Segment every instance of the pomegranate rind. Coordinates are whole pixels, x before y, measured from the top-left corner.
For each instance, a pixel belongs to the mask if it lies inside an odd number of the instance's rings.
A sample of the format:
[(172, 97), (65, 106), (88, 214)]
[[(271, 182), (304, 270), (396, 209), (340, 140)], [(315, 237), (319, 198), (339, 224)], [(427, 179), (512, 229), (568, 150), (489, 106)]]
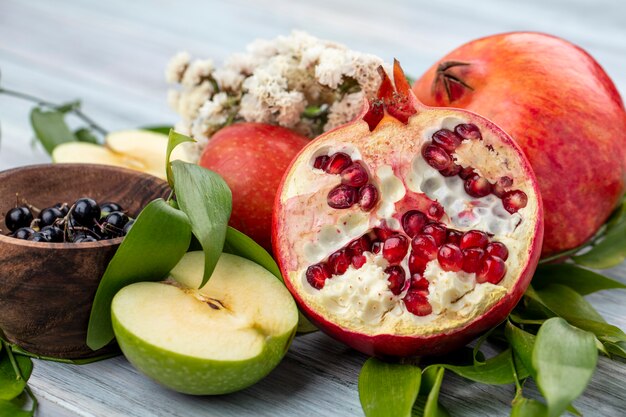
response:
[[(368, 124), (360, 119), (328, 132), (314, 140), (297, 155), (282, 180), (275, 202), (273, 222), (273, 245), (275, 254), (286, 284), (302, 311), (323, 331), (346, 344), (366, 354), (382, 357), (393, 356), (436, 355), (446, 353), (467, 343), (481, 333), (503, 321), (521, 298), (533, 275), (540, 256), (543, 236), (543, 209), (535, 177), (525, 156), (515, 142), (493, 123), (473, 113), (448, 109), (430, 109), (419, 105), (418, 113), (409, 118), (406, 125), (387, 114), (371, 133)], [(378, 158), (382, 158), (381, 147), (388, 149), (398, 143), (415, 142), (410, 158), (420, 154), (420, 148), (425, 139), (417, 140), (409, 136), (415, 133), (412, 127), (428, 124), (431, 119), (453, 118), (466, 122), (477, 123), (483, 129), (493, 133), (484, 139), (489, 143), (490, 138), (514, 160), (519, 170), (515, 176), (517, 181), (523, 178), (524, 184), (520, 187), (529, 195), (529, 202), (524, 219), (527, 229), (519, 249), (511, 252), (512, 257), (520, 257), (514, 276), (507, 275), (507, 286), (484, 297), (476, 308), (475, 314), (464, 320), (451, 321), (439, 326), (395, 326), (358, 325), (343, 322), (341, 318), (330, 313), (303, 289), (298, 277), (299, 271), (308, 266), (299, 256), (298, 251), (303, 249), (289, 231), (301, 219), (310, 216), (318, 219), (320, 215), (312, 205), (290, 205), (294, 187), (298, 187), (302, 167), (310, 164), (317, 151), (325, 147), (335, 149), (337, 143), (353, 143), (369, 167)], [(330, 177), (324, 178), (320, 177), (314, 188), (323, 190), (340, 180)], [(493, 182), (502, 174), (497, 166), (492, 173), (487, 169), (480, 173)], [(362, 114), (366, 114), (369, 107), (365, 104)], [(300, 227), (311, 229), (311, 223)], [(315, 196), (309, 196), (308, 201), (315, 201)], [(471, 145), (466, 151), (472, 154)], [(401, 152), (397, 157), (402, 158)]]

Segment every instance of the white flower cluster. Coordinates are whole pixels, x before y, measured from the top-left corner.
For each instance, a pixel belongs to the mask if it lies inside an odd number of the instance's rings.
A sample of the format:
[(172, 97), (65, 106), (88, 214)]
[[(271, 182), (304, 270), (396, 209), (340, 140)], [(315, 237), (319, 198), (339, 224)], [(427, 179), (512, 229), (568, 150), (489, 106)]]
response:
[(180, 132), (192, 135), (198, 142), (200, 150), (212, 135), (223, 126), (236, 121), (264, 122), (289, 128), (310, 138), (352, 120), (358, 113), (363, 100), (374, 97), (380, 81), (377, 69), (384, 62), (376, 56), (353, 51), (337, 43), (321, 40), (300, 31), (295, 31), (289, 36), (282, 36), (272, 40), (257, 40), (247, 46), (247, 53), (232, 54), (220, 68), (216, 68), (211, 60), (191, 60), (189, 53), (180, 53), (171, 59), (166, 72), (167, 82), (177, 85), (169, 91), (168, 100), (173, 109), (180, 114), (181, 119), (175, 128)]

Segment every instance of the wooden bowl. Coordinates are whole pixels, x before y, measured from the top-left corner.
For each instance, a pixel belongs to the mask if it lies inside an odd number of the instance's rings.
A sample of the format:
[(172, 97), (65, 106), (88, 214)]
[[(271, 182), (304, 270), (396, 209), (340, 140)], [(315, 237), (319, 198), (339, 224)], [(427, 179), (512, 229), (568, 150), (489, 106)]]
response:
[(60, 358), (81, 358), (98, 355), (104, 351), (93, 352), (86, 344), (86, 334), (91, 306), (101, 278), (123, 238), (87, 243), (43, 243), (21, 240), (7, 236), (8, 230), (4, 224), (5, 214), (16, 205), (16, 194), (37, 208), (45, 208), (60, 202), (72, 202), (87, 195), (100, 203), (111, 201), (119, 203), (131, 217), (136, 217), (143, 207), (155, 198), (168, 196), (169, 188), (166, 182), (147, 174), (111, 166), (83, 164), (47, 164), (22, 167), (0, 173), (0, 228), (3, 232), (0, 236), (0, 328), (8, 340), (35, 354)]

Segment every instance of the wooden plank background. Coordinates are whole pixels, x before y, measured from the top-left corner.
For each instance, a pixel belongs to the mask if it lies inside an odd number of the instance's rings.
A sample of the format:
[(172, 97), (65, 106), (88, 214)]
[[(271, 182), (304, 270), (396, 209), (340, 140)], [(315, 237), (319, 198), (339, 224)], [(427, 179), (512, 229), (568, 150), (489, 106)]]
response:
[[(173, 123), (177, 116), (168, 109), (165, 98), (164, 66), (171, 55), (184, 48), (197, 57), (210, 57), (219, 62), (257, 37), (271, 38), (298, 29), (341, 42), (353, 48), (377, 54), (387, 60), (398, 57), (409, 74), (418, 75), (446, 52), (473, 38), (499, 32), (517, 30), (537, 30), (559, 35), (581, 45), (600, 61), (624, 96), (626, 89), (626, 2), (615, 0), (534, 0), (522, 2), (449, 0), (394, 1), (350, 0), (291, 1), (287, 0), (183, 1), (166, 0), (104, 1), (0, 0), (0, 65), (2, 86), (29, 92), (57, 102), (81, 98), (85, 111), (111, 130), (157, 123)], [(236, 394), (216, 397), (189, 397), (168, 391), (140, 375), (122, 357), (86, 366), (75, 366), (37, 361), (31, 383), (42, 404), (39, 416), (223, 416), (362, 416), (356, 387), (358, 372), (365, 357), (318, 333), (297, 338), (284, 362), (268, 377), (253, 387)], [(446, 374), (441, 402), (456, 416), (508, 416), (513, 386), (487, 387)], [(3, 137), (0, 146), (0, 169), (49, 160), (43, 151), (30, 145), (32, 136), (28, 122), (29, 104), (0, 95), (0, 119)], [(624, 416), (626, 365), (602, 359), (588, 391), (574, 404), (587, 416)], [(626, 310), (623, 290), (595, 294), (588, 297), (609, 322), (626, 329)], [(610, 274), (626, 283), (626, 266), (612, 270)]]

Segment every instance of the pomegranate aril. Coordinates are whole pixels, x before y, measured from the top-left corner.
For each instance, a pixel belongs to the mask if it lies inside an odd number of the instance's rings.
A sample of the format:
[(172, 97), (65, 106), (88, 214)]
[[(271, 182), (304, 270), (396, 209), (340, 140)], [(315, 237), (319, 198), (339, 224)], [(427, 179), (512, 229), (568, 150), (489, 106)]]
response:
[(491, 255), (487, 255), (483, 260), (481, 267), (476, 276), (476, 281), (479, 283), (483, 283), (488, 282), (494, 284), (500, 283), (506, 272), (506, 266), (504, 262), (501, 258)]
[(482, 136), (477, 126), (473, 124), (460, 124), (455, 127), (455, 133), (464, 139), (482, 139)]
[(429, 260), (435, 259), (437, 252), (438, 246), (433, 236), (429, 235), (418, 235), (413, 239), (411, 243), (413, 252), (412, 251), (413, 255)]
[(491, 193), (492, 189), (492, 185), (486, 179), (476, 174), (466, 180), (464, 186), (465, 190), (470, 196), (478, 198), (486, 196)]
[(485, 253), (484, 249), (478, 248), (469, 248), (462, 251), (463, 255), (463, 259), (462, 270), (469, 273), (474, 273), (478, 272), (481, 267), (483, 258)]
[(371, 241), (369, 236), (365, 235), (360, 238), (354, 240), (347, 245), (347, 249), (350, 256), (356, 256), (361, 255), (365, 252), (371, 250)]
[(462, 170), (462, 166), (452, 163), (448, 168), (440, 170), (440, 174), (446, 177), (450, 177), (458, 175)]
[(460, 246), (461, 249), (474, 248), (472, 247), (484, 248), (489, 242), (489, 238), (486, 233), (478, 230), (470, 230), (463, 235), (461, 239)]
[(363, 255), (357, 255), (352, 257), (351, 262), (352, 266), (356, 269), (360, 269), (366, 262), (367, 258)]
[(341, 152), (337, 152), (331, 156), (325, 171), (330, 174), (339, 174), (352, 163), (351, 157), (345, 153)]
[(383, 227), (378, 227), (373, 229), (374, 234), (377, 239), (381, 241), (384, 241), (397, 233), (385, 226), (387, 225), (383, 225)]
[(422, 149), (422, 155), (426, 162), (432, 167), (437, 170), (442, 170), (450, 167), (452, 160), (450, 156), (441, 148), (435, 145), (427, 143)]
[(450, 229), (447, 231), (446, 242), (447, 243), (451, 243), (456, 245), (459, 246), (463, 235), (463, 233), (459, 231)]
[(522, 191), (518, 190), (514, 190), (505, 193), (502, 198), (502, 202), (504, 207), (508, 212), (512, 214), (516, 213), (520, 209), (526, 207), (528, 200), (527, 195)]
[(497, 182), (493, 185), (493, 194), (500, 198), (502, 198), (505, 193), (506, 193), (506, 189), (511, 187), (513, 183), (513, 181), (510, 177), (506, 176), (504, 176), (499, 178)]
[(499, 242), (493, 242), (486, 245), (485, 252), (490, 255), (498, 257), (505, 261), (508, 259), (508, 249), (503, 243)]
[(452, 153), (461, 143), (462, 139), (459, 135), (454, 132), (447, 129), (441, 129), (433, 134), (432, 137), (433, 143), (437, 145), (449, 153)]
[(383, 257), (391, 264), (396, 264), (401, 262), (406, 255), (408, 248), (409, 244), (408, 240), (405, 236), (401, 235), (395, 235), (390, 237), (384, 241), (383, 250), (382, 249)]
[(344, 184), (341, 184), (331, 189), (327, 197), (327, 202), (329, 206), (335, 209), (346, 209), (351, 207), (356, 203), (357, 193), (355, 188)]
[(314, 168), (322, 170), (326, 170), (330, 157), (326, 155), (321, 155), (323, 156), (318, 156), (314, 161), (313, 166)]
[(382, 119), (384, 116), (384, 106), (382, 100), (378, 100), (370, 103), (370, 108), (367, 113), (363, 116), (363, 120), (367, 123), (370, 131), (373, 131)]
[(325, 263), (320, 263), (308, 267), (306, 273), (305, 273), (307, 281), (312, 287), (319, 290), (324, 287), (326, 279), (328, 279), (331, 275), (330, 271)]
[(422, 230), (425, 225), (427, 221), (426, 216), (422, 212), (415, 210), (410, 210), (405, 213), (402, 217), (402, 223), (403, 229), (408, 236), (412, 238), (418, 234)]
[(340, 250), (330, 255), (327, 263), (332, 274), (335, 275), (341, 275), (345, 273), (349, 266), (351, 262), (350, 257), (345, 249)]
[(343, 184), (349, 185), (355, 187), (359, 187), (366, 184), (369, 179), (368, 173), (360, 163), (356, 162), (344, 169), (341, 173), (341, 180)]
[(419, 274), (413, 274), (411, 278), (410, 286), (410, 290), (421, 291), (428, 291), (429, 285), (430, 284), (428, 280), (424, 278)]
[(428, 209), (427, 214), (429, 218), (437, 221), (440, 220), (444, 213), (444, 210), (441, 204), (436, 201), (434, 201), (430, 206)]
[(417, 316), (424, 316), (428, 315), (432, 313), (432, 307), (429, 303), (427, 297), (421, 293), (417, 291), (409, 291), (404, 298), (403, 301), (408, 311), (413, 314)]
[(414, 274), (423, 274), (428, 263), (430, 259), (419, 256), (412, 252), (409, 258), (408, 264), (409, 268), (409, 272), (413, 275)]
[(437, 246), (441, 245), (445, 242), (447, 235), (447, 230), (446, 226), (442, 223), (431, 223), (424, 226), (422, 230), (422, 234), (429, 235), (433, 237)]
[(462, 168), (459, 173), (459, 177), (465, 180), (475, 175), (475, 172), (473, 168), (471, 167), (465, 167), (467, 168)]
[(461, 250), (458, 246), (450, 244), (443, 244), (439, 249), (437, 256), (438, 261), (442, 269), (446, 271), (452, 271), (456, 272), (461, 270), (463, 265), (463, 254)]
[(377, 254), (378, 254), (381, 252), (383, 245), (384, 244), (380, 241), (374, 241), (372, 244), (372, 250), (371, 248), (372, 253)]
[(388, 279), (390, 291), (395, 295), (401, 294), (405, 283), (406, 278), (404, 269), (399, 266), (395, 265), (389, 267), (385, 269), (385, 273), (389, 275)]
[(360, 188), (358, 193), (359, 203), (362, 210), (369, 211), (374, 207), (378, 200), (378, 190), (374, 185), (370, 184), (366, 184)]

